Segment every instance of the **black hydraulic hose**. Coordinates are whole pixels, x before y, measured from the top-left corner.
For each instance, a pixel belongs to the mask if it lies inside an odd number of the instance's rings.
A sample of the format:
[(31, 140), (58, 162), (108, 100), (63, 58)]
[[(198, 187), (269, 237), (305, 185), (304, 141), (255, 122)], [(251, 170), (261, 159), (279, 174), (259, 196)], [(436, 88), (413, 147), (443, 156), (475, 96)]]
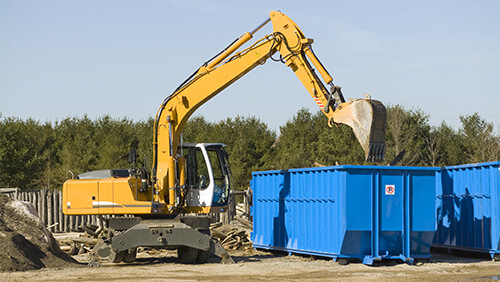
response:
[(236, 39), (224, 49), (218, 53), (218, 54), (214, 56), (206, 62), (202, 65), (204, 66), (207, 66), (209, 62), (210, 62), (216, 58), (228, 49), (236, 42), (240, 39), (238, 38)]
[[(319, 60), (317, 60), (322, 67), (327, 73), (328, 74), (331, 76), (323, 65), (321, 61)], [(317, 57), (314, 52), (311, 44), (309, 47), (309, 48), (312, 54), (317, 58)], [(334, 85), (333, 81), (331, 82), (333, 86)], [(332, 79), (333, 80), (333, 76)]]
[[(270, 49), (270, 52), (268, 52), (272, 55), (274, 47), (275, 47), (275, 43), (279, 41), (279, 40), (283, 40), (285, 46), (289, 52), (289, 54), (287, 54), (284, 58), (280, 53), (280, 59), (275, 59), (270, 56), (271, 59), (276, 62), (281, 61), (279, 62), (285, 63), (286, 58), (290, 56), (298, 54), (298, 52), (296, 52), (292, 51), (288, 43), (286, 38), (283, 34), (279, 32), (276, 32), (272, 35), (274, 35), (274, 40), (273, 44)], [(297, 47), (299, 43), (297, 45), (292, 48), (296, 48)]]
[(280, 59), (275, 59), (271, 56), (274, 54), (273, 50), (275, 46), (275, 44), (279, 41), (278, 37), (278, 33), (274, 33), (276, 34), (273, 34), (273, 43), (270, 48), (269, 53), (269, 58), (272, 58), (270, 59), (276, 62), (281, 61), (281, 53), (280, 55)]
[[(184, 86), (197, 74), (198, 70), (198, 69), (195, 71), (184, 81), (175, 89), (171, 95), (170, 95), (163, 101), (162, 106), (165, 106), (166, 104), (174, 94)], [(237, 38), (230, 44), (216, 55), (214, 56), (203, 64), (203, 66), (207, 66), (206, 65), (217, 57), (224, 52), (238, 40), (238, 38)]]
[[(154, 177), (156, 176), (156, 171), (158, 159), (158, 142), (158, 138), (156, 133), (158, 132), (159, 120), (162, 113), (163, 109), (170, 99), (183, 87), (190, 81), (195, 77), (198, 72), (198, 69), (197, 69), (173, 91), (173, 93), (166, 97), (163, 102), (162, 101), (161, 107), (155, 120), (155, 124), (154, 133), (155, 131), (154, 142), (155, 146), (154, 147), (154, 157), (153, 172), (155, 176)], [(205, 66), (221, 54), (226, 51), (229, 47), (235, 43), (238, 39), (236, 39), (224, 49), (216, 55), (214, 56), (203, 64), (203, 66)]]
[[(154, 179), (156, 180), (156, 171), (158, 160), (158, 140), (157, 131), (158, 133), (159, 120), (162, 113), (163, 109), (170, 99), (172, 99), (175, 94), (190, 81), (195, 77), (198, 72), (198, 68), (184, 81), (173, 91), (173, 93), (166, 97), (162, 103), (161, 107), (155, 120), (155, 126), (154, 130), (155, 134), (154, 139), (154, 156), (153, 154), (154, 161), (152, 171), (154, 175)], [(278, 42), (278, 37), (281, 37), (284, 41), (287, 48), (290, 52), (289, 56), (294, 54), (290, 49), (286, 40), (285, 36), (281, 33), (275, 33), (274, 41), (269, 53), (272, 55), (275, 44)], [(239, 40), (239, 38), (237, 38), (225, 48), (217, 54), (204, 63), (203, 66), (207, 66), (209, 62), (213, 61), (216, 58), (232, 46), (235, 42)], [(280, 61), (284, 63), (284, 59), (280, 54), (280, 59), (275, 59), (270, 56), (273, 61)]]
[[(158, 164), (158, 128), (163, 110), (166, 105), (173, 97), (177, 92), (194, 78), (198, 72), (199, 69), (197, 69), (184, 81), (173, 91), (173, 93), (166, 97), (162, 103), (154, 123), (154, 147), (153, 158), (154, 160), (152, 169), (152, 173), (153, 183), (156, 183), (156, 172)], [(237, 38), (225, 48), (217, 54), (204, 63), (203, 66), (207, 66), (209, 62), (213, 61), (216, 58), (232, 46), (235, 42), (239, 40), (239, 38)]]

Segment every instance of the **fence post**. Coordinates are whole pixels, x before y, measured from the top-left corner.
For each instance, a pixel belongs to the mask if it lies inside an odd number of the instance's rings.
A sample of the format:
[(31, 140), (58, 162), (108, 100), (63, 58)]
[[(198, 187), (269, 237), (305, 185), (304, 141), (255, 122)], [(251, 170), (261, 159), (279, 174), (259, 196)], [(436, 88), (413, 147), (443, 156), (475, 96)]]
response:
[(245, 215), (247, 216), (248, 220), (253, 221), (252, 218), (251, 212), (252, 200), (252, 192), (253, 192), (249, 186), (245, 194), (244, 199)]
[(53, 232), (57, 232), (59, 228), (58, 226), (60, 225), (59, 216), (59, 208), (60, 202), (59, 204), (57, 190), (52, 190), (52, 200), (54, 204), (53, 213), (53, 218), (54, 224), (58, 224), (53, 228)]
[(57, 191), (57, 200), (59, 204), (58, 214), (59, 222), (59, 226), (58, 230), (61, 232), (65, 231), (63, 230), (64, 218), (62, 212), (62, 193), (61, 191)]
[(47, 210), (47, 221), (45, 222), (46, 226), (50, 226), (53, 224), (52, 219), (53, 214), (52, 212), (53, 208), (52, 197), (52, 192), (51, 194), (49, 190), (45, 190), (47, 191), (47, 206), (46, 204)]
[(39, 212), (40, 218), (45, 225), (46, 222), (45, 218), (46, 210), (46, 202), (47, 204), (46, 198), (46, 194), (44, 189), (40, 190), (41, 206), (41, 210)]
[(74, 216), (68, 216), (69, 218), (68, 232), (71, 232), (73, 227), (74, 221)]
[(235, 197), (234, 193), (230, 193), (230, 199), (229, 201), (227, 210), (225, 214), (222, 218), (223, 218), (223, 223), (226, 224), (230, 224), (235, 214), (235, 208), (236, 204), (235, 203)]
[(35, 206), (38, 213), (41, 219), (41, 194), (39, 190), (38, 193), (35, 194), (35, 204), (36, 202)]
[(77, 230), (80, 225), (81, 227), (81, 225), (83, 221), (83, 215), (78, 215), (77, 217), (77, 221), (76, 221), (77, 223), (75, 227), (75, 230)]
[(58, 214), (59, 203), (57, 200), (57, 196), (56, 191), (52, 190), (52, 200), (53, 204), (52, 215), (52, 220), (55, 225), (52, 229), (52, 232), (56, 232), (58, 228), (56, 227), (59, 225)]

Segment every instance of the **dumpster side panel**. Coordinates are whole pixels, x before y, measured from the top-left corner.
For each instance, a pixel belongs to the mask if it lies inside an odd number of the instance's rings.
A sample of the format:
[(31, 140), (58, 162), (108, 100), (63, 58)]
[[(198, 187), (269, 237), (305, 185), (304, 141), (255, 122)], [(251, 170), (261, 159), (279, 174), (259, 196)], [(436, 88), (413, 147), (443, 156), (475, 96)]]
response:
[(434, 231), (436, 227), (435, 212), (435, 174), (439, 169), (431, 168), (358, 166), (338, 166), (334, 167), (294, 169), (280, 172), (253, 172), (252, 188), (254, 192), (254, 231), (251, 236), (255, 247), (337, 258), (357, 258), (369, 264), (382, 259), (402, 259), (410, 263), (413, 258), (428, 257)]
[(341, 171), (333, 169), (299, 169), (301, 170), (290, 170), (290, 177), (291, 189), (285, 200), (286, 227), (288, 235), (287, 246), (287, 250), (307, 253), (312, 251), (318, 254), (329, 255), (339, 253), (345, 232), (345, 198), (341, 196), (345, 193), (345, 173)]
[(251, 184), (254, 199), (253, 204), (254, 229), (252, 233), (252, 241), (257, 245), (280, 248), (285, 246), (286, 238), (284, 222), (284, 210), (283, 201), (280, 202), (280, 195), (286, 194), (290, 187), (288, 171), (274, 171), (257, 174), (254, 172)]
[(434, 245), (438, 247), (456, 248), (464, 250), (470, 250), (490, 253), (492, 257), (500, 255), (500, 170), (500, 162), (484, 163), (444, 167), (441, 173), (441, 185), (437, 187), (437, 211), (438, 227), (434, 241)]

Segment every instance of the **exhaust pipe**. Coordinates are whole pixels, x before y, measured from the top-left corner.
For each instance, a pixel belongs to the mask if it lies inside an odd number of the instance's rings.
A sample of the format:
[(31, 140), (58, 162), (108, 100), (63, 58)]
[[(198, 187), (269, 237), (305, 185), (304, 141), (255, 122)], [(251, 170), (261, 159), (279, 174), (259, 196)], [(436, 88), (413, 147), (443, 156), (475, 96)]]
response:
[(385, 135), (387, 112), (385, 107), (380, 101), (372, 100), (368, 95), (363, 99), (354, 99), (350, 101), (339, 104), (333, 113), (331, 113), (329, 123), (340, 123), (345, 124), (351, 127), (361, 146), (365, 153), (366, 162), (381, 162), (384, 160), (385, 150)]

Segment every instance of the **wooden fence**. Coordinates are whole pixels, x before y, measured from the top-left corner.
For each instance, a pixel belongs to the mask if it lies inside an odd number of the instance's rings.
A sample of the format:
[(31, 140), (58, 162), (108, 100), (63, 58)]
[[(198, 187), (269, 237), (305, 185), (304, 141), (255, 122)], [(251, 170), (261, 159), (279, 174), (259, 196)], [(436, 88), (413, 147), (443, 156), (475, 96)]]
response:
[(82, 215), (74, 216), (64, 215), (62, 212), (62, 191), (40, 190), (22, 190), (18, 188), (1, 188), (0, 192), (14, 199), (31, 203), (36, 209), (42, 221), (51, 232), (66, 232), (77, 231), (80, 226), (91, 225), (99, 225), (98, 218), (96, 215)]
[[(100, 220), (99, 216), (93, 215), (64, 215), (62, 212), (62, 192), (57, 190), (22, 190), (18, 188), (0, 188), (0, 192), (14, 199), (31, 203), (36, 208), (42, 221), (51, 232), (66, 232), (79, 231), (83, 226), (100, 224)], [(236, 214), (236, 208), (235, 195), (242, 197), (245, 205), (245, 215), (250, 219), (251, 193), (249, 188), (247, 191), (234, 191), (227, 212), (219, 214), (210, 214), (213, 222), (217, 222), (230, 223)]]

